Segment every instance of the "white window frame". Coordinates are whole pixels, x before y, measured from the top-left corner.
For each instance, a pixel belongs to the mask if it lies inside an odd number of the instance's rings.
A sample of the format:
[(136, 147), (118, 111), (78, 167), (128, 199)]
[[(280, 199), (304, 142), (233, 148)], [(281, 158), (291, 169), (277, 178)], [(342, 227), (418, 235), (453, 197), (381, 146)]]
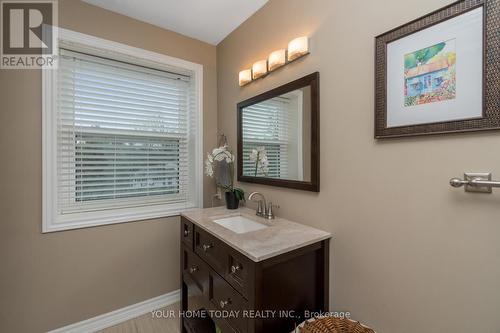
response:
[(58, 215), (57, 166), (57, 105), (57, 70), (42, 68), (42, 204), (42, 229), (43, 233), (142, 220), (163, 217), (174, 216), (187, 209), (202, 207), (203, 201), (203, 65), (123, 44), (61, 28), (58, 28), (58, 44), (70, 45), (76, 51), (89, 51), (96, 55), (107, 56), (119, 60), (131, 60), (137, 64), (149, 65), (153, 64), (157, 69), (183, 70), (193, 73), (196, 95), (196, 109), (198, 129), (195, 134), (195, 157), (194, 173), (195, 177), (190, 184), (194, 195), (189, 202), (167, 204), (106, 210), (102, 211), (81, 213), (71, 217)]

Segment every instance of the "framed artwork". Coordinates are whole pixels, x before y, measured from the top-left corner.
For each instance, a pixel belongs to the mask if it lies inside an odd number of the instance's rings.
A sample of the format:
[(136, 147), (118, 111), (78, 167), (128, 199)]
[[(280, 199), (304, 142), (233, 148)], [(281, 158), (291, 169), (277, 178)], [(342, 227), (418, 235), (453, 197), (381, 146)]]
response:
[(500, 129), (500, 72), (498, 64), (500, 60), (500, 2), (496, 0), (461, 0), (402, 26), (376, 37), (375, 64), (375, 138), (381, 138)]

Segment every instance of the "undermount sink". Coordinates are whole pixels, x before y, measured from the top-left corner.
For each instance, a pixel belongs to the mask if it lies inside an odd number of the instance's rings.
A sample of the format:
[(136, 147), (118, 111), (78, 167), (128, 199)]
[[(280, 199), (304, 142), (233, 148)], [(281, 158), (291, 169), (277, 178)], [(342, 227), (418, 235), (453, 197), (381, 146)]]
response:
[(241, 234), (268, 228), (268, 226), (255, 221), (249, 218), (242, 215), (235, 215), (233, 216), (213, 218), (213, 222), (220, 225), (225, 228), (230, 230), (238, 234)]

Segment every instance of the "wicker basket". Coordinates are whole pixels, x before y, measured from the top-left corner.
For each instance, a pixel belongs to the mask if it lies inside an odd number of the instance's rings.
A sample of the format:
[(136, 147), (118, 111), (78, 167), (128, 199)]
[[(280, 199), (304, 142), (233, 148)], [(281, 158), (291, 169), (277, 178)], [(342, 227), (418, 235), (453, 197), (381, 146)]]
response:
[(302, 333), (375, 333), (375, 331), (363, 325), (358, 322), (345, 318), (325, 317), (326, 318), (317, 319), (310, 321), (305, 322), (303, 326), (299, 327), (299, 332)]

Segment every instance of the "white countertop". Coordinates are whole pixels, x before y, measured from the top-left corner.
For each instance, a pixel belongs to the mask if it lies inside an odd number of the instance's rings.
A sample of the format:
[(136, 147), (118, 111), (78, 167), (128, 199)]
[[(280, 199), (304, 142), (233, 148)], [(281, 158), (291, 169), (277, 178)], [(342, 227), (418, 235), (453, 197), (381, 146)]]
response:
[[(181, 215), (189, 220), (199, 227), (236, 249), (253, 261), (258, 262), (305, 246), (330, 238), (331, 234), (327, 232), (281, 218), (277, 217), (273, 220), (269, 220), (254, 215), (256, 211), (245, 207), (234, 210), (229, 210), (224, 207), (213, 207), (215, 208), (196, 209), (183, 212)], [(269, 226), (268, 228), (240, 234), (234, 232), (212, 221), (221, 217), (241, 214), (258, 222)]]

